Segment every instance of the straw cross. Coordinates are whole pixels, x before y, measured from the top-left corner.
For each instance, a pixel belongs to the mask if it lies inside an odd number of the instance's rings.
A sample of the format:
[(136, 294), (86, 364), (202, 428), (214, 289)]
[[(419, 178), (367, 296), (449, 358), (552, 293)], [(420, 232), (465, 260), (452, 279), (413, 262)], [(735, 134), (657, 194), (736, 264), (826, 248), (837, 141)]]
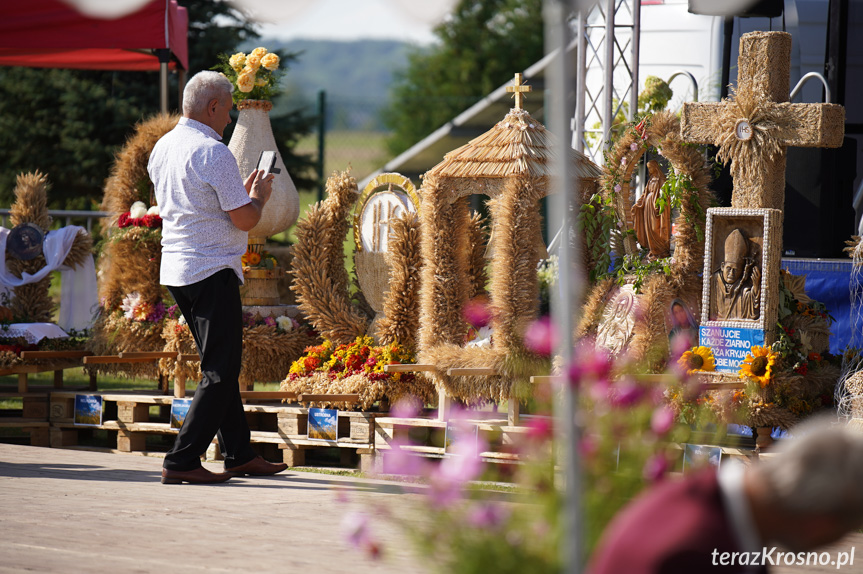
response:
[(791, 36), (783, 32), (756, 32), (743, 35), (740, 41), (738, 84), (734, 98), (717, 103), (685, 103), (681, 120), (681, 136), (685, 142), (714, 144), (720, 147), (718, 157), (727, 163), (730, 159), (734, 184), (732, 208), (784, 208), (786, 147), (838, 147), (842, 145), (844, 133), (844, 107), (833, 104), (788, 104), (790, 69)]
[(523, 77), (521, 73), (515, 73), (514, 86), (506, 86), (506, 92), (513, 93), (513, 97), (515, 100), (515, 109), (522, 109), (524, 94), (532, 91), (532, 87), (522, 83)]

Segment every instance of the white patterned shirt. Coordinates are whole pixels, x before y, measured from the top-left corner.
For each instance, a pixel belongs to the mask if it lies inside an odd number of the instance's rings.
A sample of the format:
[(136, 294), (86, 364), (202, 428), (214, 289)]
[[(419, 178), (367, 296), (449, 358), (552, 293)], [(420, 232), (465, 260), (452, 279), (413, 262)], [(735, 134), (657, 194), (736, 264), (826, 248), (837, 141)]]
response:
[(169, 286), (185, 286), (198, 282), (225, 268), (233, 269), (242, 282), (241, 257), (247, 249), (248, 233), (234, 226), (227, 212), (243, 206), (251, 201), (245, 189), (235, 158), (212, 128), (193, 119), (182, 117), (175, 128), (163, 136), (155, 145), (149, 159), (148, 173), (154, 184), (156, 200), (163, 220), (160, 283)]

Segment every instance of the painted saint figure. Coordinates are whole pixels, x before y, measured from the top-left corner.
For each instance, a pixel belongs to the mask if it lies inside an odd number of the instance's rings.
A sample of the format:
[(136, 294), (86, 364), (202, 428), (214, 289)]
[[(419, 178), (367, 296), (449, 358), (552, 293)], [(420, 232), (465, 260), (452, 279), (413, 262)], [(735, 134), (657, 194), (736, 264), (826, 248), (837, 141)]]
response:
[(751, 253), (750, 242), (740, 229), (735, 229), (727, 236), (724, 247), (724, 260), (719, 269), (712, 274), (711, 281), (710, 320), (757, 320), (760, 315), (761, 270)]
[(627, 285), (622, 288), (620, 292), (610, 303), (605, 311), (597, 332), (596, 346), (607, 349), (612, 354), (617, 354), (625, 350), (631, 338), (635, 320), (633, 311), (636, 301), (633, 286)]
[(697, 346), (699, 341), (698, 325), (693, 315), (683, 301), (679, 297), (672, 300), (670, 307), (670, 317), (671, 329), (669, 335), (670, 342), (680, 338), (685, 341), (687, 347)]
[(666, 178), (659, 165), (654, 159), (647, 163), (649, 176), (644, 192), (637, 202), (632, 206), (631, 213), (638, 242), (643, 247), (647, 247), (651, 256), (655, 258), (662, 258), (670, 255), (671, 224), (671, 210), (668, 205), (660, 211), (660, 207), (657, 203), (661, 196), (661, 190)]

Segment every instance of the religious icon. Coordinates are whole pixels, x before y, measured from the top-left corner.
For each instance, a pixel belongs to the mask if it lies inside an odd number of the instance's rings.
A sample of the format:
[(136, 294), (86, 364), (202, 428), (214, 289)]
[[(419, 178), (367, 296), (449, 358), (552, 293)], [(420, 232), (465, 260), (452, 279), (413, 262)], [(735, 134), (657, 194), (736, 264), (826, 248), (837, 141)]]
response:
[(661, 210), (658, 202), (661, 197), (661, 190), (666, 178), (659, 165), (655, 160), (650, 160), (647, 165), (649, 176), (644, 192), (637, 202), (632, 207), (631, 212), (638, 241), (641, 246), (649, 249), (650, 256), (657, 258), (667, 257), (670, 253), (671, 225), (671, 212), (670, 205)]
[(760, 316), (761, 270), (753, 254), (751, 241), (747, 239), (741, 229), (737, 228), (730, 232), (725, 241), (724, 248), (724, 259), (720, 266), (711, 276), (710, 320), (757, 320)]
[(624, 350), (630, 341), (635, 321), (634, 313), (636, 302), (635, 293), (632, 285), (625, 285), (611, 301), (604, 313), (597, 332), (596, 346), (604, 348), (613, 354), (617, 354)]
[(23, 223), (14, 227), (9, 234), (7, 241), (7, 251), (15, 258), (26, 261), (33, 259), (42, 253), (42, 244), (44, 237), (42, 230), (36, 225), (32, 223)]
[(669, 319), (671, 326), (669, 337), (670, 342), (676, 338), (683, 338), (687, 343), (688, 347), (697, 346), (699, 339), (698, 326), (693, 315), (690, 311), (685, 303), (679, 298), (674, 298), (671, 303), (669, 310)]
[(384, 191), (372, 195), (363, 207), (359, 220), (360, 226), (360, 234), (363, 250), (370, 252), (381, 252), (386, 253), (388, 249), (388, 242), (391, 223), (396, 219), (402, 217), (405, 212), (415, 212), (416, 210), (413, 204), (406, 194), (395, 191)]

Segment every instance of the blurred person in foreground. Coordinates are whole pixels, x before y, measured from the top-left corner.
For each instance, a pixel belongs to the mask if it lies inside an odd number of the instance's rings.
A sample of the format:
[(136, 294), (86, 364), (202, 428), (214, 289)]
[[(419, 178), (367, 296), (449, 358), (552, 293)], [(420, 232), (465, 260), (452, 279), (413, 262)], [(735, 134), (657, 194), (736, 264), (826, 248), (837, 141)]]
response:
[(792, 429), (794, 438), (784, 439), (774, 454), (748, 466), (736, 460), (725, 460), (717, 473), (712, 467), (683, 478), (669, 478), (648, 490), (623, 509), (608, 527), (593, 556), (588, 573), (593, 574), (657, 574), (717, 572), (768, 573), (770, 565), (788, 564), (782, 557), (786, 552), (801, 553), (794, 557), (794, 564), (803, 564), (807, 558), (804, 554), (836, 541), (863, 525), (863, 435), (839, 426), (830, 427), (824, 420), (815, 420)]
[[(202, 375), (183, 425), (171, 450), (167, 453), (163, 464), (162, 484), (223, 482), (238, 475), (271, 475), (285, 469), (287, 465), (270, 463), (254, 453), (239, 390), (243, 337), (242, 312), (239, 289), (243, 279), (241, 257), (247, 248), (248, 233), (258, 222), (271, 193), (272, 176), (255, 170), (243, 182), (235, 157), (221, 141), (233, 105), (231, 81), (217, 72), (206, 71), (196, 74), (186, 85), (183, 98), (183, 115), (176, 126), (156, 143), (149, 159), (148, 169), (163, 222), (160, 283), (167, 286), (183, 315), (196, 343)], [(224, 460), (225, 472), (214, 473), (202, 467), (200, 458), (217, 433)]]

